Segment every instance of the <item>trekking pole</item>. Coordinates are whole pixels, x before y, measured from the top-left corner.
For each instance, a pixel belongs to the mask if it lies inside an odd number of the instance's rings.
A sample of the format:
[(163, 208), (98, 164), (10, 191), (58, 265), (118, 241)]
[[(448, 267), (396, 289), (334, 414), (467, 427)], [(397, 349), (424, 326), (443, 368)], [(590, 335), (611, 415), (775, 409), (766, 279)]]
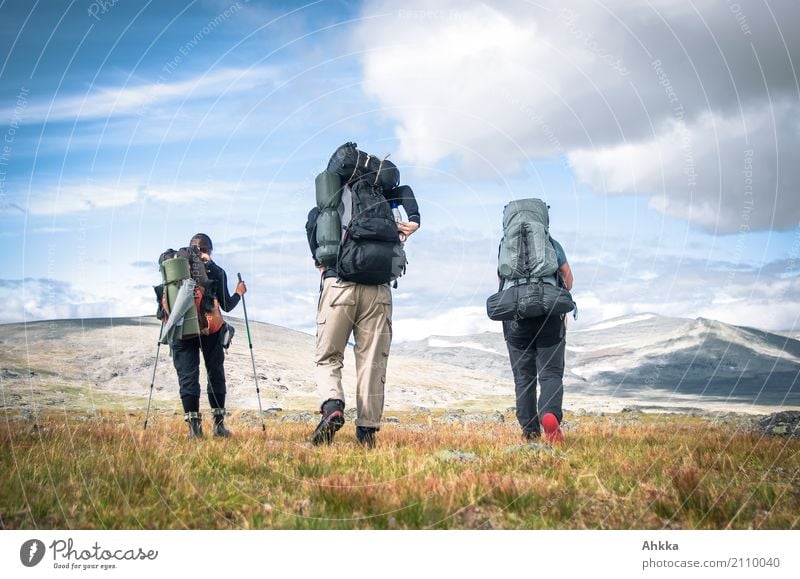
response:
[[(157, 351), (154, 364), (154, 368), (150, 386), (146, 417), (144, 423), (143, 430), (146, 430), (148, 422), (153, 390), (154, 386), (154, 382), (156, 374), (156, 370), (159, 356), (161, 341), (160, 343), (160, 339), (157, 346)], [(163, 321), (162, 326), (163, 328)]]
[[(261, 419), (262, 431), (265, 431), (264, 415), (263, 414), (260, 395), (260, 391), (257, 378), (257, 375), (252, 342), (244, 294), (241, 298), (244, 314), (249, 347), (253, 369), (259, 408), (259, 415)], [(241, 274), (237, 272), (238, 281), (242, 282)]]

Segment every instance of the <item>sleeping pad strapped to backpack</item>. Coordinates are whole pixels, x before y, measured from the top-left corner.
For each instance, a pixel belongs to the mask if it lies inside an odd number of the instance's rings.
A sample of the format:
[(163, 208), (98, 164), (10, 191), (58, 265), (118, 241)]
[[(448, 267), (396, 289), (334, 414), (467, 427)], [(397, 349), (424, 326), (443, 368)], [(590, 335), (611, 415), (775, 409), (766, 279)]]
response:
[(318, 211), (316, 226), (316, 235), (317, 247), (315, 251), (316, 262), (332, 268), (336, 265), (339, 247), (342, 237), (341, 219), (338, 209), (342, 195), (342, 179), (337, 173), (325, 170), (315, 178), (316, 199)]

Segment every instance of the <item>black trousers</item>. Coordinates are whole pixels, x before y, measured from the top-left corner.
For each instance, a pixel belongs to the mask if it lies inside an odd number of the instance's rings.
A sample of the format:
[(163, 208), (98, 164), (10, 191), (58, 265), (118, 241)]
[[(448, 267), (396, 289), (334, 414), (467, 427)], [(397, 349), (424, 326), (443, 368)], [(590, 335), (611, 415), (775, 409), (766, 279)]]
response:
[(200, 385), (199, 381), (200, 371), (199, 362), (200, 351), (202, 351), (208, 378), (207, 389), (209, 404), (212, 409), (225, 407), (226, 384), (224, 368), (224, 351), (222, 346), (221, 337), (222, 331), (208, 336), (183, 340), (175, 340), (171, 345), (173, 363), (178, 375), (180, 396), (185, 412), (199, 412)]
[[(553, 413), (561, 423), (562, 415), (565, 338), (564, 322), (561, 316), (542, 316), (544, 317), (502, 322), (515, 384), (516, 402), (516, 417), (525, 434), (540, 434), (540, 417), (547, 413)], [(537, 377), (540, 390), (537, 401)]]

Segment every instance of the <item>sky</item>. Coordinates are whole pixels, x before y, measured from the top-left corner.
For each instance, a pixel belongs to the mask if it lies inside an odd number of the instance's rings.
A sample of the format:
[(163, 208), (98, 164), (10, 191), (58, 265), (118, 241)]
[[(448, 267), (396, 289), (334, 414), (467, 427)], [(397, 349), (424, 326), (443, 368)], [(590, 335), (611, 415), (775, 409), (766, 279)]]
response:
[(3, 323), (49, 319), (153, 315), (156, 308), (152, 286), (161, 282), (156, 261), (162, 250), (186, 245), (194, 233), (206, 232), (214, 241), (214, 259), (234, 278), (239, 271), (248, 284), (247, 305), (250, 318), (313, 333), (319, 281), (304, 235), (305, 218), (314, 201), (314, 180), (338, 145), (350, 140), (379, 157), (389, 153), (421, 205), (422, 227), (407, 243), (408, 271), (394, 291), (395, 340), (501, 330), (485, 316), (485, 299), (497, 289), (496, 262), (503, 208), (512, 198), (539, 197), (551, 206), (551, 234), (562, 243), (574, 273), (579, 328), (618, 316), (646, 312), (694, 318), (700, 316), (769, 330), (799, 331), (800, 297), (800, 21), (792, 0), (592, 1), (406, 2), (321, 0), (307, 3), (215, 0), (173, 1), (0, 0), (0, 234), (6, 259), (0, 281)]

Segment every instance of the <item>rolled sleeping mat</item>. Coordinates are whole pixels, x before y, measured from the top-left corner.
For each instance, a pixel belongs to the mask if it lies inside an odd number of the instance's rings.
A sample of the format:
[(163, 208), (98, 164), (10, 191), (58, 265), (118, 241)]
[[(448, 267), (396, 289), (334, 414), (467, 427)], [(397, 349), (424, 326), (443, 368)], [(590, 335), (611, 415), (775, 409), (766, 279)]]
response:
[(336, 266), (338, 250), (342, 235), (341, 220), (338, 210), (342, 195), (342, 178), (335, 172), (326, 170), (320, 173), (315, 179), (316, 199), (319, 212), (316, 223), (316, 239), (318, 247), (315, 252), (315, 259), (320, 263), (329, 267)]
[(341, 200), (343, 184), (342, 186), (342, 179), (337, 173), (326, 170), (317, 175), (315, 179), (316, 201), (318, 209), (337, 208)]
[(329, 267), (335, 267), (337, 260), (339, 247), (342, 235), (341, 220), (338, 209), (332, 208), (327, 208), (320, 211), (317, 218), (316, 227), (316, 234), (317, 248), (315, 252), (315, 258), (317, 262)]

